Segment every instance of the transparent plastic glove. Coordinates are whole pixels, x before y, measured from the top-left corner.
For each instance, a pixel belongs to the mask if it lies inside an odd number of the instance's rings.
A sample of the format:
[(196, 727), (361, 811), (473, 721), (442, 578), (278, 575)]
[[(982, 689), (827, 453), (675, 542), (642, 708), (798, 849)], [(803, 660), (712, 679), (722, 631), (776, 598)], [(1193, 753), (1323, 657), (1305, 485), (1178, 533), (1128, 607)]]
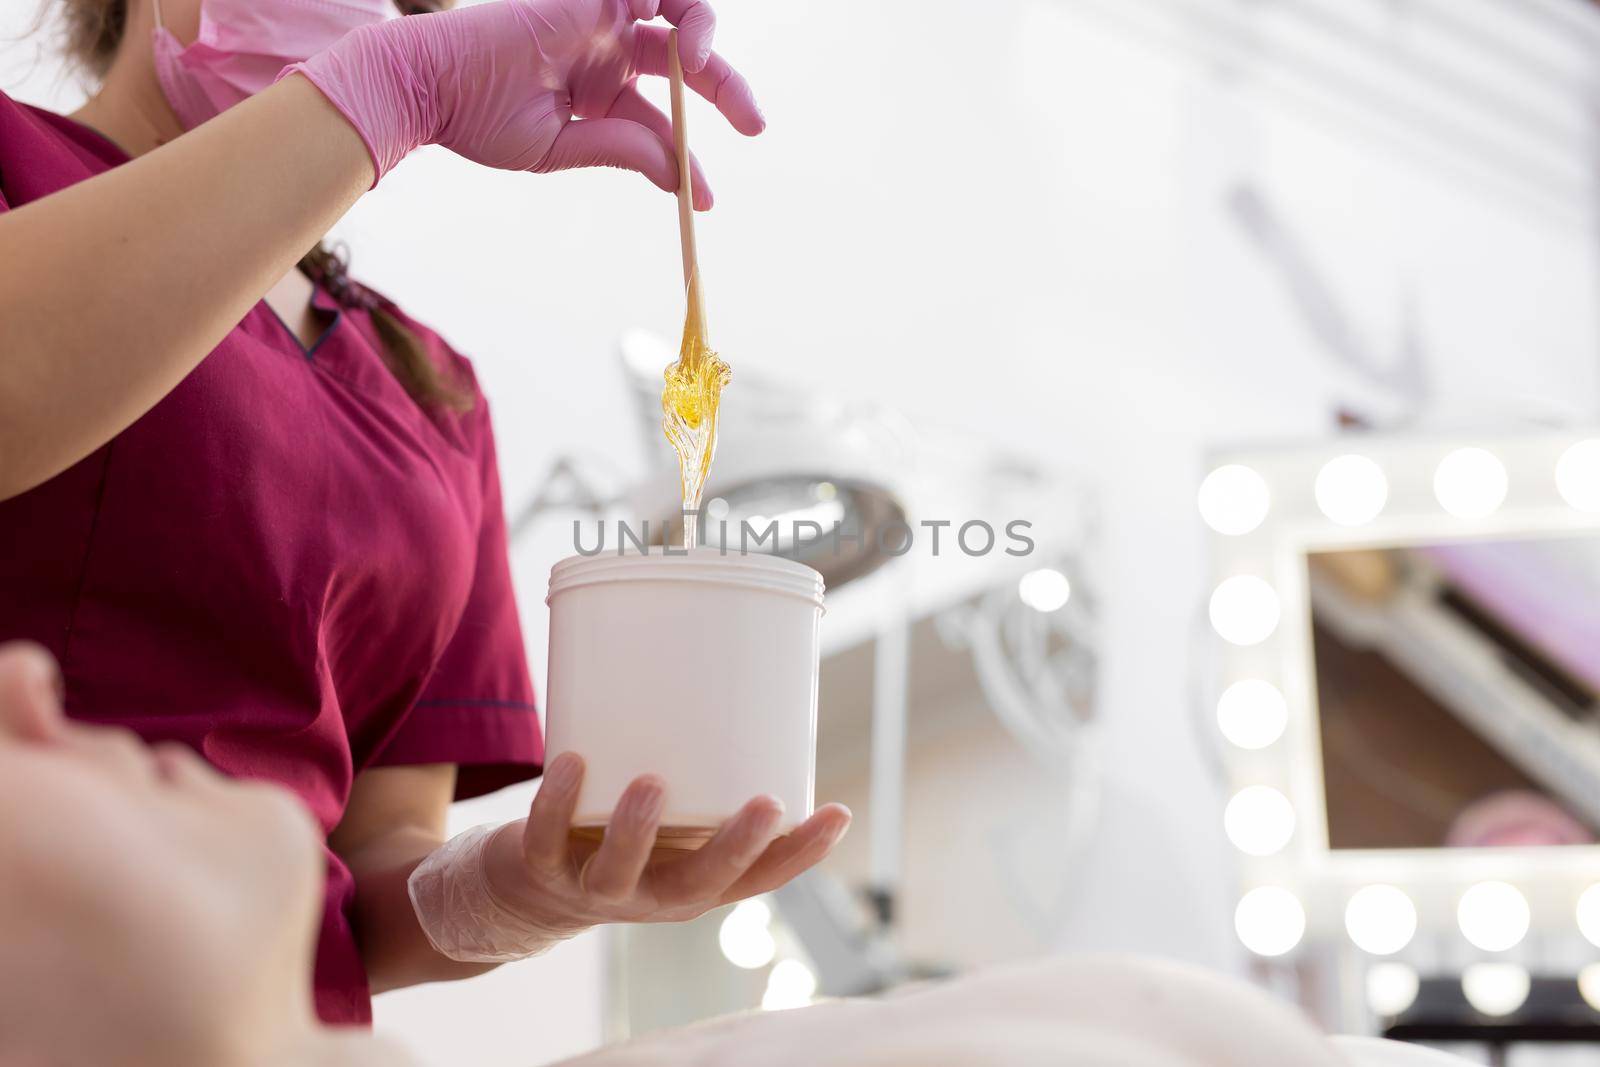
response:
[[(661, 14), (680, 27), (678, 45), (688, 85), (715, 104), (733, 126), (745, 135), (759, 134), (766, 124), (746, 81), (710, 48), (715, 18), (704, 0), (500, 0), (434, 13), (404, 17), (357, 29), (321, 54), (285, 70), (279, 78), (299, 72), (313, 82), (357, 129), (371, 153), (377, 182), (408, 153), (423, 144), (440, 144), (467, 158), (492, 167), (541, 173), (586, 166), (614, 166), (641, 172), (665, 191), (676, 191), (678, 181), (669, 119), (640, 94), (634, 82), (640, 74), (667, 75), (668, 28), (638, 24)], [(709, 208), (712, 198), (699, 172), (694, 173), (696, 208)]]
[(421, 927), (439, 953), (461, 962), (503, 962), (537, 954), (555, 943), (600, 923), (686, 921), (718, 906), (775, 889), (823, 859), (848, 829), (851, 813), (840, 804), (826, 805), (787, 836), (774, 839), (782, 814), (782, 804), (771, 796), (752, 799), (697, 852), (671, 853), (651, 849), (666, 799), (662, 780), (648, 775), (634, 781), (620, 800), (602, 844), (573, 839), (569, 832), (583, 775), (583, 760), (568, 752), (551, 763), (526, 819), (495, 828), (481, 827), (454, 838), (423, 861), (410, 877), (410, 895)]

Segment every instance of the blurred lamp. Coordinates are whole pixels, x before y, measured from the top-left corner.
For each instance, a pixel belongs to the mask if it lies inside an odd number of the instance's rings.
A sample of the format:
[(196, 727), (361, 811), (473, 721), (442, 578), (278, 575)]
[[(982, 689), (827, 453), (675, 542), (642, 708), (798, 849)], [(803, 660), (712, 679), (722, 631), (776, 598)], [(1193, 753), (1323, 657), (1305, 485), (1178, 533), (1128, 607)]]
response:
[(770, 928), (772, 913), (767, 904), (757, 898), (741, 902), (725, 917), (719, 928), (719, 946), (726, 959), (735, 966), (745, 969), (759, 969), (771, 963), (776, 953), (776, 943)]
[(1047, 568), (1031, 571), (1021, 577), (1018, 584), (1018, 595), (1025, 605), (1039, 612), (1048, 613), (1058, 611), (1066, 605), (1071, 596), (1071, 586), (1067, 577), (1058, 570)]
[(775, 965), (769, 975), (761, 1006), (763, 1010), (782, 1010), (808, 1006), (817, 990), (816, 977), (804, 963), (794, 959), (782, 959)]

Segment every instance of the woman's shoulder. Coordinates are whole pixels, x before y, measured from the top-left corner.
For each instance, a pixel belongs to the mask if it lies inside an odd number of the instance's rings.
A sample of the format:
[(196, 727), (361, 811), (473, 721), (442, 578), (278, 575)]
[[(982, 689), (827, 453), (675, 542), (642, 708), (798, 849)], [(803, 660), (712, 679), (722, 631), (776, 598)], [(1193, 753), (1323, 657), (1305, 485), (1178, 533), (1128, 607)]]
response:
[(60, 119), (64, 117), (23, 102), (0, 89), (0, 136), (17, 139), (47, 137), (61, 140), (61, 135), (55, 132), (55, 123), (51, 122), (51, 118)]
[(126, 161), (126, 155), (105, 137), (68, 117), (20, 101), (0, 91), (0, 189), (7, 193), (5, 199), (14, 207), (93, 176)]

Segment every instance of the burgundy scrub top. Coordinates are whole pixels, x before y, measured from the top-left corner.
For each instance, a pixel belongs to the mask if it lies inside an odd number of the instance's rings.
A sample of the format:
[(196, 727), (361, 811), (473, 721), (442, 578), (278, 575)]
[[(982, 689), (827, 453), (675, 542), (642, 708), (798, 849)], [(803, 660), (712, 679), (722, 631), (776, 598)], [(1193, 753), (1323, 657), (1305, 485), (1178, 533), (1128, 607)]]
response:
[[(369, 311), (339, 306), (319, 287), (314, 303), (334, 319), (309, 351), (263, 301), (175, 390), (111, 442), (59, 476), (0, 505), (0, 640), (28, 637), (50, 648), (64, 668), (69, 714), (78, 719), (127, 725), (149, 740), (179, 739), (231, 776), (275, 781), (299, 794), (328, 832), (339, 824), (356, 774), (372, 767), (441, 763), (460, 764), (458, 797), (474, 796), (539, 773), (542, 745), (508, 567), (506, 532), (490, 421), (482, 394), (466, 414), (424, 412), (387, 369)], [(85, 126), (0, 96), (0, 213), (127, 162), (124, 153)], [(315, 981), (318, 1012), (331, 1023), (370, 1020), (368, 984), (351, 926), (352, 876), (331, 849)], [(432, 332), (405, 318), (438, 360), (472, 382), (469, 365)]]

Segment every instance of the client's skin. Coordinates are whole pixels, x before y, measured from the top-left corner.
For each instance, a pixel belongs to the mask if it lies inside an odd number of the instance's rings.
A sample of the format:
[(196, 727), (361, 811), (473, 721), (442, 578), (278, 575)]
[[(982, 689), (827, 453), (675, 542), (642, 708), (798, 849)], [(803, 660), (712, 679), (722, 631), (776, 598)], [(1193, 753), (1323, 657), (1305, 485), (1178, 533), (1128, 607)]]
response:
[(365, 1035), (339, 1035), (315, 1022), (310, 986), (313, 946), (321, 908), (323, 860), (318, 830), (294, 797), (276, 787), (227, 780), (183, 745), (147, 747), (128, 730), (70, 722), (61, 711), (58, 668), (47, 653), (29, 644), (0, 645), (0, 969), (0, 1067), (239, 1067), (402, 1064), (403, 1056)]

